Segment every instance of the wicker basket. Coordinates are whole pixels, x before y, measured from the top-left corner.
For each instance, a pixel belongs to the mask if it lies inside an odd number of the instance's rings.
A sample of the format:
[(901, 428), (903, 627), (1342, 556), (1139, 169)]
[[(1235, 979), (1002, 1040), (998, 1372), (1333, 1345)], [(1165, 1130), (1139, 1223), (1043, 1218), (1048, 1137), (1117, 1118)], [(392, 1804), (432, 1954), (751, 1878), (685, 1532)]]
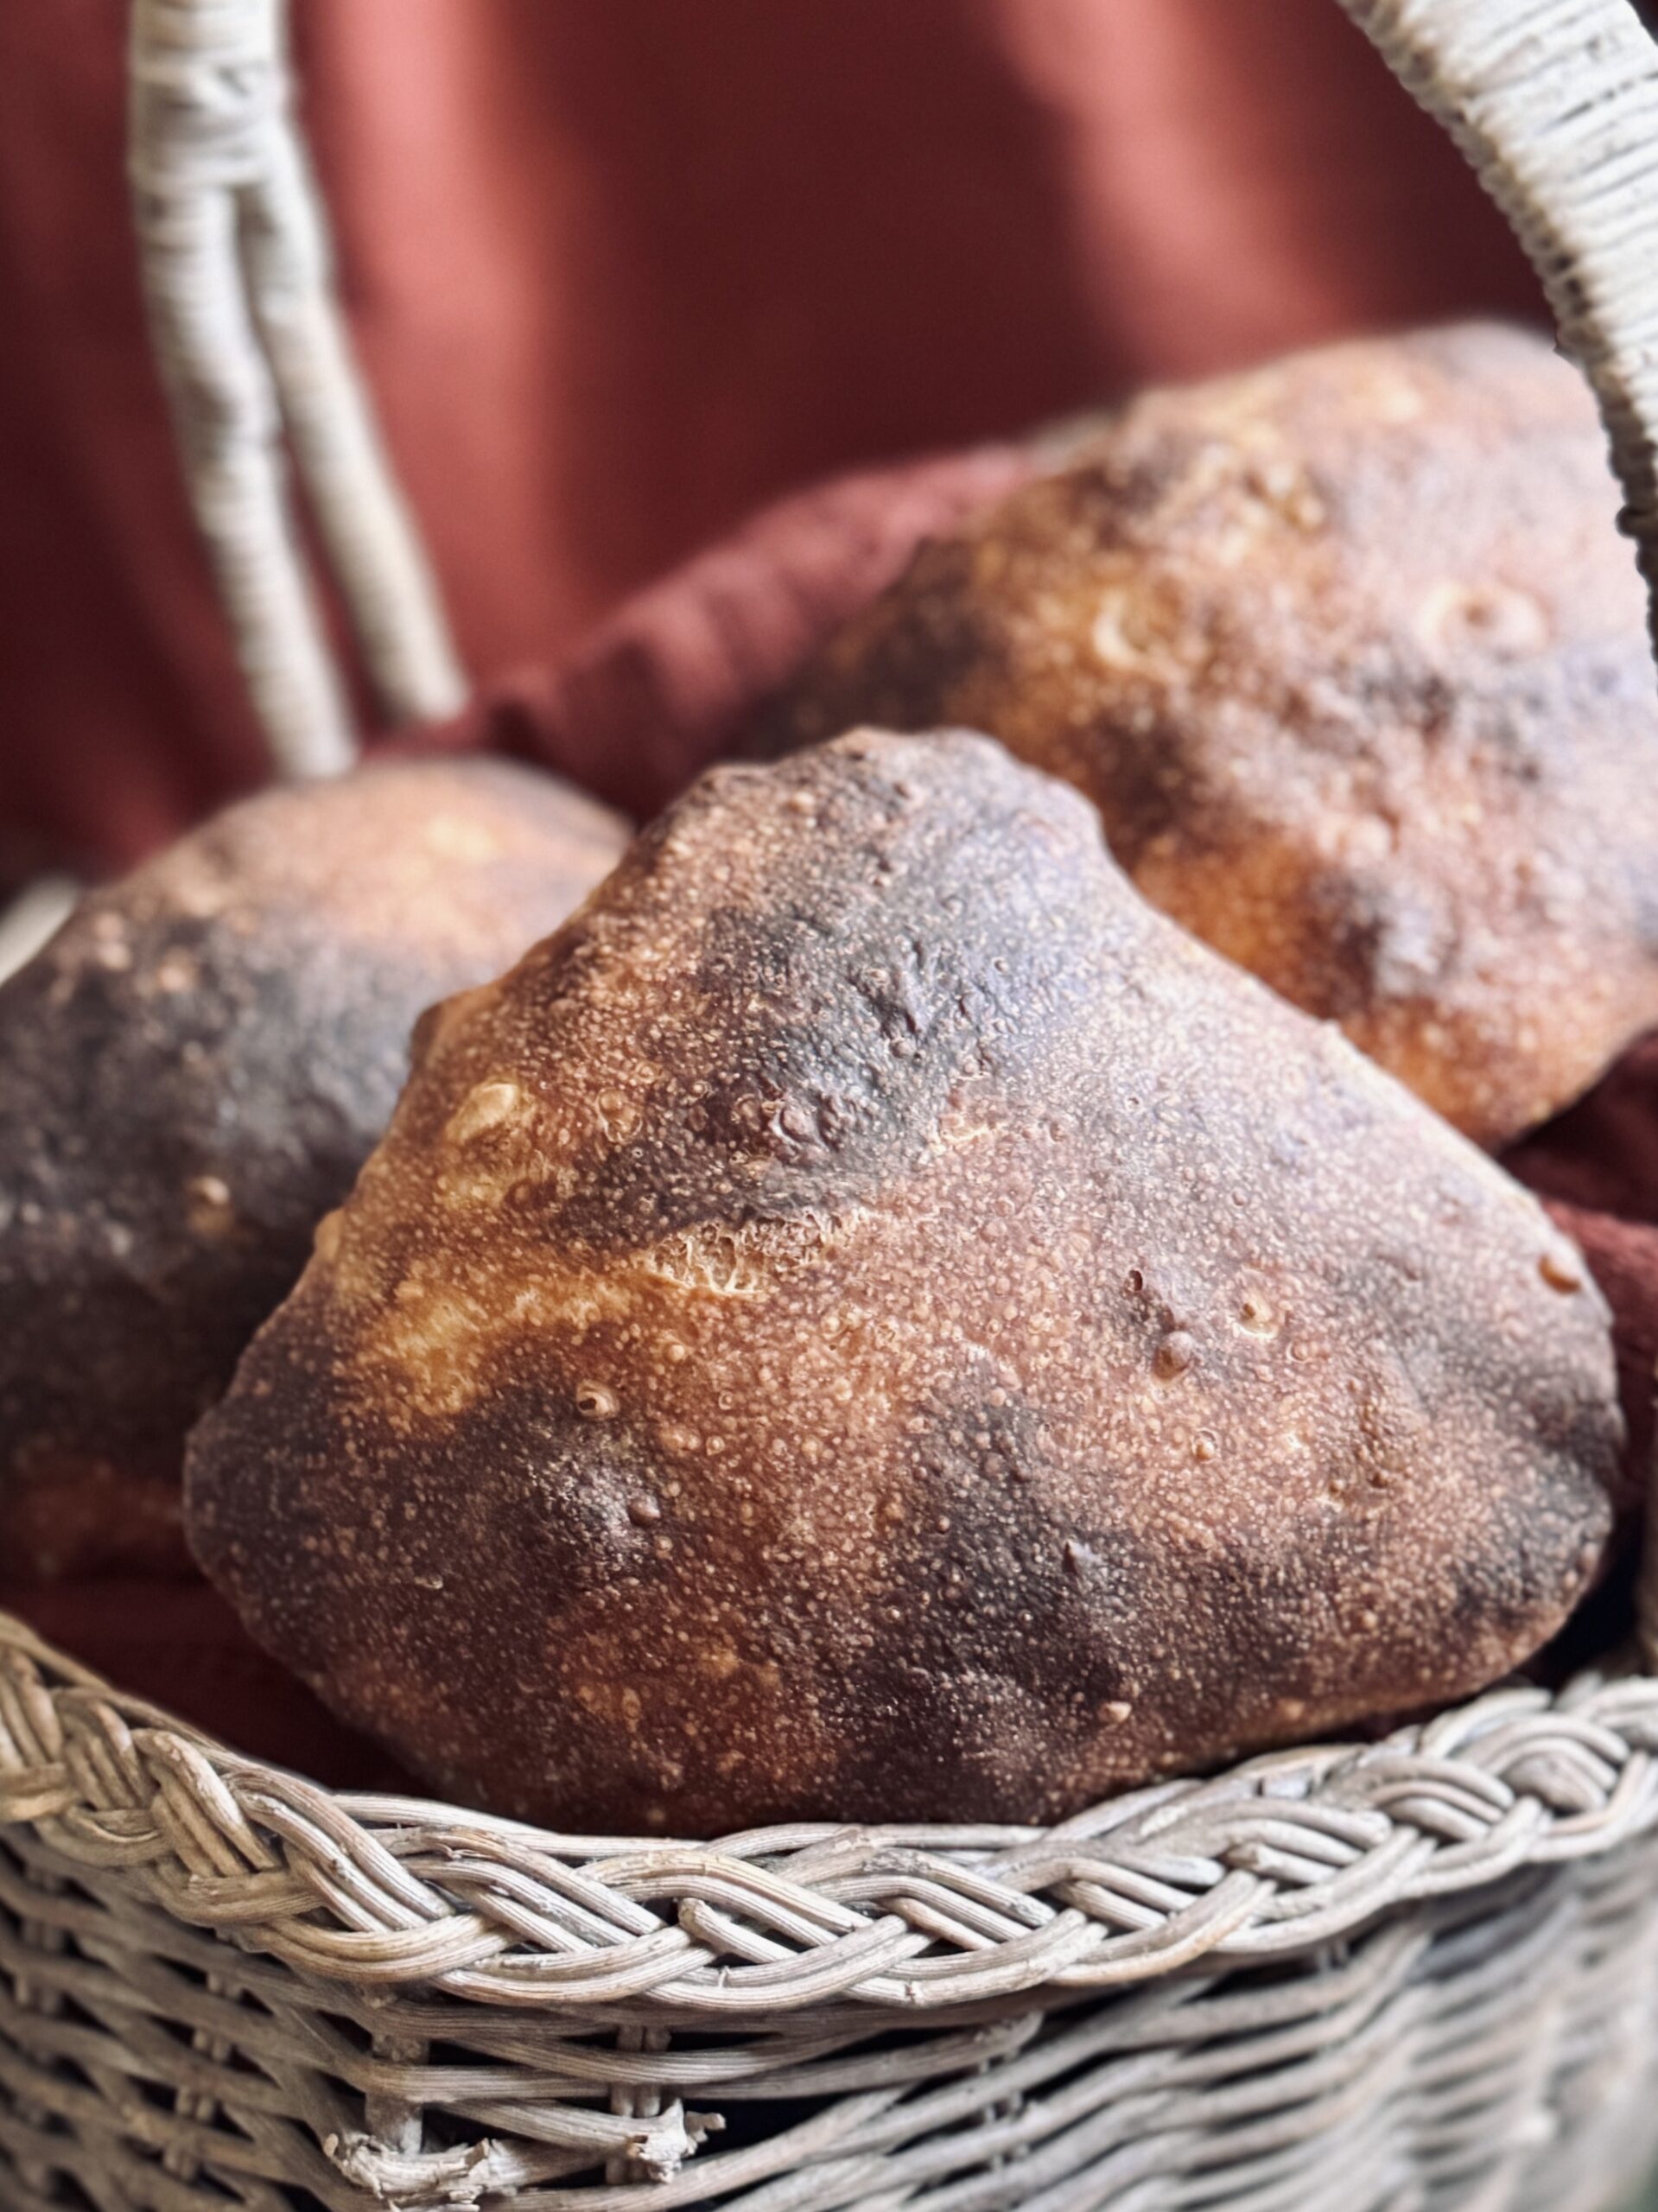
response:
[[(337, 1795), (236, 1755), (115, 1692), (0, 1620), (0, 2206), (139, 2212), (492, 2206), (648, 2212), (716, 2202), (749, 2212), (1084, 2212), (1228, 2206), (1234, 2212), (1591, 2212), (1658, 2149), (1658, 1680), (1630, 1666), (1579, 1678), (1560, 1694), (1505, 1689), (1380, 1744), (1299, 1750), (1115, 1801), (1049, 1832), (794, 1827), (704, 1844), (562, 1837), (419, 1801)], [(155, 319), (202, 521), (272, 749), (291, 768), (326, 767), (349, 755), (349, 729), (284, 509), (276, 443), (284, 429), (383, 699), (399, 713), (443, 712), (460, 684), (429, 577), (387, 475), (329, 299), (321, 232), (284, 101), (277, 0), (140, 0), (135, 22), (134, 163)], [(1650, 575), (1658, 368), (1658, 68), (1625, 0), (1345, 0), (1419, 95), (1458, 134), (1534, 254), (1569, 347), (1595, 381)]]

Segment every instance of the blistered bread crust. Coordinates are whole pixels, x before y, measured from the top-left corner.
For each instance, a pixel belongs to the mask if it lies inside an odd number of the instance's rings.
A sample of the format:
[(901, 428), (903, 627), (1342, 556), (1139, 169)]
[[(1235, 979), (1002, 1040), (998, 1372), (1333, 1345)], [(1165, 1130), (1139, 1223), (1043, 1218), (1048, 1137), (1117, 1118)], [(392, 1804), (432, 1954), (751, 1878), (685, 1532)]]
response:
[(1540, 1644), (1583, 1590), (1606, 1541), (1620, 1439), (1605, 1312), (1575, 1252), (1526, 1193), (1360, 1055), (1156, 915), (1109, 859), (1087, 804), (977, 736), (912, 741), (866, 732), (775, 766), (716, 771), (648, 831), (583, 912), (504, 978), (429, 1015), (393, 1126), (190, 1450), (187, 1504), (194, 1548), (261, 1642), (448, 1793), (570, 1828), (706, 1834), (772, 1818), (1048, 1820), (1120, 1785), (1472, 1690)]
[(1339, 1020), (1352, 1040), (1474, 1138), (1493, 1147), (1574, 1098), (1658, 1013), (1658, 706), (1640, 587), (1589, 389), (1540, 339), (1499, 326), (1476, 325), (1321, 349), (1222, 382), (1147, 394), (1070, 448), (1065, 464), (919, 552), (906, 575), (838, 634), (761, 724), (754, 749), (767, 753), (871, 721), (905, 731), (969, 723), (1081, 789), (1100, 807), (1114, 852), (1147, 899), (1312, 1014)]
[(121, 1567), (185, 1570), (178, 1499), (184, 1433), (228, 1381), (240, 1350), (301, 1272), (316, 1220), (340, 1200), (389, 1118), (404, 1074), (412, 1022), (434, 1001), (499, 971), (562, 919), (608, 869), (626, 839), (619, 820), (552, 779), (502, 762), (387, 765), (334, 783), (271, 791), (230, 810), (112, 887), (92, 893), (46, 950), (0, 988), (0, 1576), (44, 1578)]

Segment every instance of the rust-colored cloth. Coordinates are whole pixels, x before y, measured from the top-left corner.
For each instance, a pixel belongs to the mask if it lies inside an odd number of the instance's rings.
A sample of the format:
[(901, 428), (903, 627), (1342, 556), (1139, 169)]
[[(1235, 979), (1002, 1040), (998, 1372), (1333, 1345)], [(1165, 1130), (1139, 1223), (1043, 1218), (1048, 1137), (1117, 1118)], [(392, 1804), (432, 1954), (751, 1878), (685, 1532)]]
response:
[[(486, 684), (558, 661), (626, 595), (773, 498), (849, 467), (996, 439), (1144, 378), (1197, 372), (1356, 327), (1535, 302), (1531, 277), (1469, 174), (1331, 0), (294, 0), (300, 71), (356, 340), (474, 671)], [(62, 858), (126, 861), (259, 774), (259, 755), (180, 492), (144, 334), (123, 181), (124, 0), (7, 0), (0, 21), (0, 880)], [(647, 804), (661, 779), (628, 780), (638, 732), (621, 733), (607, 785)]]
[(614, 805), (649, 816), (682, 789), (692, 771), (716, 759), (740, 738), (744, 722), (839, 622), (896, 577), (924, 537), (944, 531), (1031, 475), (1038, 463), (1032, 448), (1013, 441), (915, 462), (857, 472), (783, 499), (621, 605), (553, 672), (519, 671), (438, 738), (442, 743), (481, 743), (554, 766)]
[(1642, 1471), (1653, 1471), (1655, 1370), (1658, 1369), (1658, 1033), (1639, 1042), (1584, 1100), (1509, 1152), (1507, 1162), (1512, 1172), (1543, 1197), (1562, 1227), (1577, 1238), (1616, 1314), (1620, 1381), (1634, 1461)]

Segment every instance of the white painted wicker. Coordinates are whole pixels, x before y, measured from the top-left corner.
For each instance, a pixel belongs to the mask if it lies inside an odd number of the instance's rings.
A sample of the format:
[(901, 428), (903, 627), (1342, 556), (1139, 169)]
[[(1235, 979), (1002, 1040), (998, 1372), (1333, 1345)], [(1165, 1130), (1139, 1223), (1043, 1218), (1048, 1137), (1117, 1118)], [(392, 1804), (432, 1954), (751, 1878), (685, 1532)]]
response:
[[(0, 1619), (0, 2207), (126, 2212), (350, 2212), (516, 2204), (521, 2212), (654, 2212), (715, 2202), (746, 2212), (1592, 2212), (1658, 2145), (1658, 1680), (1631, 1669), (1494, 1694), (1378, 1745), (1309, 1748), (1117, 1800), (1049, 1832), (797, 1828), (707, 1843), (559, 1837), (429, 1802), (334, 1794), (235, 1754), (121, 1696)], [(388, 478), (327, 298), (318, 223), (283, 92), (279, 0), (136, 0), (135, 172), (156, 315), (197, 505), (277, 763), (306, 772), (347, 758), (351, 734), (286, 513), (278, 454), (284, 423), (383, 696), (395, 712), (443, 712), (458, 689), (434, 594)], [(1344, 0), (1424, 101), (1457, 132), (1540, 262), (1568, 344), (1601, 395), (1649, 575), (1657, 570), (1658, 69), (1624, 0)]]
[(130, 172), (156, 351), (170, 397), (188, 485), (257, 711), (278, 766), (289, 773), (325, 773), (348, 765), (353, 751), (345, 686), (334, 668), (290, 516), (284, 482), (283, 443), (292, 455), (380, 705), (393, 721), (441, 719), (463, 704), (465, 691), (432, 579), (382, 450), (333, 295), (325, 221), (289, 101), (284, 0), (133, 0), (130, 36)]

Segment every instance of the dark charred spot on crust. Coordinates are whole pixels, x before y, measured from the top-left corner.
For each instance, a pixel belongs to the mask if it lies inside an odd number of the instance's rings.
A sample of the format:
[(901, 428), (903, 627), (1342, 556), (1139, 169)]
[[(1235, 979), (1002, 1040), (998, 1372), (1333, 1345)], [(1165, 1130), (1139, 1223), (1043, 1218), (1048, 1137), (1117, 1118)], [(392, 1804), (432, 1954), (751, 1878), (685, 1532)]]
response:
[(474, 1410), (435, 1421), (429, 1444), (422, 1445), (440, 1482), (444, 1466), (465, 1467), (481, 1452), (498, 1477), (490, 1513), (492, 1535), (516, 1564), (514, 1573), (539, 1585), (549, 1615), (583, 1592), (605, 1588), (625, 1574), (648, 1583), (665, 1572), (660, 1539), (674, 1527), (673, 1508), (662, 1506), (660, 1478), (652, 1455), (626, 1421), (596, 1427), (575, 1410), (576, 1392), (562, 1389), (556, 1394), (531, 1384), (483, 1392)]
[[(842, 823), (848, 850), (829, 841), (823, 820), (801, 824), (785, 850), (791, 892), (762, 912), (715, 903), (703, 922), (689, 1019), (667, 1023), (646, 1042), (661, 1067), (637, 1137), (586, 1159), (578, 1192), (561, 1206), (552, 1231), (594, 1252), (647, 1242), (738, 1211), (776, 1219), (824, 1205), (827, 1182), (837, 1206), (867, 1203), (914, 1168), (958, 1086), (990, 1066), (1032, 1075), (1051, 1034), (1063, 1034), (1089, 984), (1073, 942), (1077, 923), (1032, 853), (1063, 855), (1094, 834), (1088, 817), (1054, 790), (1012, 823), (958, 804), (948, 791), (905, 793), (904, 777), (885, 761), (853, 753), (827, 778), (810, 755), (782, 772)], [(1011, 766), (980, 738), (955, 741), (981, 750), (993, 786)], [(740, 794), (757, 771), (724, 770), (714, 785)], [(836, 855), (831, 884), (819, 886), (819, 847)], [(707, 786), (687, 804), (707, 806)]]
[(935, 1409), (919, 1436), (906, 1438), (900, 1480), (906, 1506), (876, 1602), (876, 1612), (892, 1623), (877, 1646), (882, 1662), (905, 1676), (946, 1680), (962, 1673), (1001, 1676), (1033, 1693), (1099, 1700), (1120, 1694), (1130, 1626), (1158, 1574), (1147, 1550), (1111, 1513), (1109, 1497), (1121, 1474), (1102, 1469), (1096, 1478), (1099, 1510), (1083, 1523), (1054, 1503), (1053, 1453), (1038, 1409), (1018, 1401), (998, 1407), (981, 1402)]

